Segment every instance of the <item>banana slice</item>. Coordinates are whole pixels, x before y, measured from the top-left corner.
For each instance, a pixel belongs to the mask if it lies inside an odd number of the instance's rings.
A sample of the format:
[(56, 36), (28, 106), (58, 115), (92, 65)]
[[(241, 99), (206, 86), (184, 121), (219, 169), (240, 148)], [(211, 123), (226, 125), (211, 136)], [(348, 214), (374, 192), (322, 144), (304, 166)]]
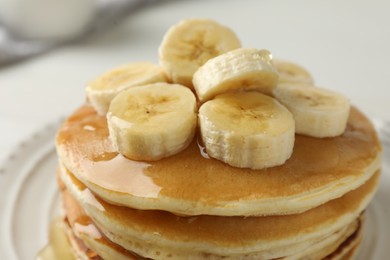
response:
[(106, 115), (111, 100), (120, 92), (130, 87), (158, 82), (166, 82), (167, 79), (161, 67), (158, 66), (149, 62), (138, 62), (120, 66), (105, 73), (90, 83), (86, 88), (87, 95), (90, 102), (97, 112), (101, 115)]
[(196, 106), (196, 99), (191, 90), (181, 85), (164, 83), (153, 84), (131, 88), (120, 93), (112, 100), (107, 117), (109, 132), (112, 143), (118, 152), (131, 159), (137, 160), (154, 161), (177, 153), (186, 148), (193, 138), (197, 123)]
[(274, 59), (273, 64), (279, 73), (279, 83), (303, 83), (309, 85), (315, 84), (314, 83), (314, 81), (311, 75), (306, 69), (299, 65), (291, 62)]
[(219, 95), (216, 98), (205, 103), (200, 107), (199, 114), (199, 121), (201, 134), (204, 145), (209, 156), (215, 158), (235, 167), (257, 169), (275, 166), (283, 164), (291, 156), (293, 149), (295, 136), (294, 133), (294, 121), (290, 112), (276, 100), (270, 97), (254, 91), (248, 92), (231, 92)]
[(193, 88), (192, 79), (194, 72), (208, 60), (221, 54), (240, 47), (241, 45), (239, 40), (233, 31), (226, 27), (212, 20), (206, 19), (186, 19), (173, 26), (167, 31), (159, 48), (160, 63), (171, 81)]
[(277, 87), (273, 92), (273, 96), (290, 110), (294, 117), (296, 125), (296, 133), (320, 138), (325, 137), (334, 137), (340, 135), (344, 132), (346, 127), (350, 109), (350, 103), (348, 99), (340, 94), (329, 90), (315, 87), (311, 88), (300, 85), (293, 84), (291, 85), (284, 85), (281, 87)]
[(278, 78), (278, 74), (272, 63), (272, 57), (269, 51), (265, 50), (260, 50), (252, 48), (241, 48), (226, 53), (210, 60), (197, 70), (193, 78), (193, 83), (198, 97), (201, 103), (211, 99), (217, 95), (232, 90), (242, 89), (243, 90), (256, 90), (268, 94), (276, 86)]

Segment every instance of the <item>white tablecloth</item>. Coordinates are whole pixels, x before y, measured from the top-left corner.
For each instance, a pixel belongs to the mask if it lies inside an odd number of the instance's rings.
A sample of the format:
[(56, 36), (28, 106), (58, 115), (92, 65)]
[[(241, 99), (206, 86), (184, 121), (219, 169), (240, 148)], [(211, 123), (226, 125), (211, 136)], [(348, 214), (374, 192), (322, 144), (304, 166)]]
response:
[(88, 81), (106, 70), (123, 63), (142, 60), (158, 61), (157, 50), (163, 35), (169, 26), (186, 17), (201, 17), (212, 18), (232, 28), (241, 38), (243, 46), (269, 49), (275, 57), (296, 61), (311, 71), (318, 85), (333, 89), (348, 96), (352, 102), (372, 118), (390, 120), (390, 83), (389, 78), (390, 42), (390, 2), (386, 0), (335, 0), (323, 1), (301, 0), (294, 1), (284, 0), (236, 0), (199, 0), (197, 1), (163, 1), (129, 14), (128, 18), (119, 22), (109, 30), (79, 42), (65, 46), (35, 58), (0, 69), (0, 161), (6, 159), (13, 147), (47, 124), (65, 116), (82, 104), (85, 98), (84, 87)]

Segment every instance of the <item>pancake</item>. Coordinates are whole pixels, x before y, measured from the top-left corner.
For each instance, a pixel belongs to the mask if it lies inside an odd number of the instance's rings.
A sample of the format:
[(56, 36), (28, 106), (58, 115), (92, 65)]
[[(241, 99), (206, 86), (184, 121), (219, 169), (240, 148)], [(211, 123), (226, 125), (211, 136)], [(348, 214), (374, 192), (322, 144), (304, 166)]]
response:
[(340, 245), (338, 249), (334, 252), (326, 257), (324, 260), (344, 260), (353, 259), (356, 253), (357, 249), (360, 244), (362, 240), (362, 231), (365, 219), (364, 214), (360, 217), (359, 221), (360, 221), (358, 229)]
[[(102, 254), (106, 254), (106, 256), (108, 251), (109, 257), (104, 259), (134, 260), (136, 259), (138, 260), (147, 259), (139, 256), (135, 258), (129, 257), (128, 259), (126, 255), (117, 254), (119, 253), (115, 251), (115, 244), (111, 243), (108, 241), (104, 242), (91, 238), (85, 238), (89, 240), (90, 248), (83, 246), (83, 249), (79, 249), (80, 247), (76, 246), (83, 242), (83, 241), (75, 237), (70, 228), (68, 228), (69, 239), (72, 240), (73, 239), (78, 241), (72, 244), (73, 249), (74, 251), (78, 250), (77, 255), (78, 258), (84, 260), (98, 260), (102, 259), (96, 252), (100, 252)], [(347, 260), (352, 259), (356, 249), (356, 247), (361, 240), (357, 240), (357, 234), (361, 233), (360, 225), (357, 230), (349, 237), (345, 240), (349, 242), (346, 244), (342, 243), (334, 252), (324, 258), (324, 260)], [(286, 259), (290, 258), (279, 258), (278, 260)], [(292, 257), (289, 259), (297, 259), (296, 257)], [(95, 251), (90, 250), (93, 248)]]
[(212, 216), (180, 217), (169, 212), (153, 210), (139, 210), (110, 204), (96, 196), (82, 183), (62, 166), (61, 171), (61, 178), (68, 189), (99, 229), (107, 238), (125, 249), (143, 256), (152, 258), (171, 255), (175, 258), (212, 256), (216, 258), (223, 257), (223, 258), (243, 256), (250, 258), (274, 258), (297, 254), (302, 251), (298, 245), (310, 246), (338, 232), (352, 224), (366, 207), (375, 192), (380, 173), (375, 173), (373, 177), (363, 185), (357, 189), (348, 193), (343, 196), (300, 214), (280, 216), (254, 217), (234, 217)]
[(314, 138), (300, 135), (296, 135), (293, 155), (284, 165), (261, 170), (253, 170), (232, 167), (220, 161), (208, 158), (202, 146), (195, 139), (184, 152), (155, 162), (145, 162), (130, 160), (115, 152), (109, 139), (106, 118), (102, 116), (98, 116), (92, 107), (85, 105), (76, 111), (64, 123), (57, 134), (56, 145), (60, 161), (82, 182), (91, 190), (105, 200), (111, 203), (138, 209), (165, 210), (181, 215), (210, 215), (231, 216), (274, 215), (300, 213), (339, 197), (365, 183), (380, 167), (381, 146), (373, 126), (366, 117), (355, 108), (351, 110), (347, 128), (343, 135), (335, 138)]
[[(67, 213), (67, 219), (71, 219), (74, 221), (65, 221), (65, 225), (67, 226), (67, 233), (71, 242), (71, 244), (79, 259), (94, 260), (104, 259), (127, 259), (132, 260), (136, 259), (140, 260), (145, 258), (135, 255), (128, 251), (124, 252), (122, 248), (109, 240), (103, 235), (99, 238), (97, 238), (89, 232), (82, 233), (78, 232), (82, 239), (80, 237), (76, 237), (71, 227), (77, 220), (79, 218), (87, 219), (88, 217), (81, 207), (68, 191), (62, 189), (61, 193), (65, 210)], [(361, 217), (351, 225), (348, 226), (349, 232), (353, 229), (353, 233), (346, 238), (343, 236), (331, 236), (310, 247), (306, 246), (308, 249), (296, 255), (292, 255), (281, 259), (298, 259), (308, 255), (310, 255), (311, 259), (321, 259), (325, 255), (325, 259), (350, 259), (350, 256), (359, 241), (361, 230)], [(87, 225), (94, 225), (92, 220), (90, 218)], [(328, 243), (329, 239), (337, 240), (332, 243)], [(324, 247), (320, 247), (324, 244), (329, 245)], [(333, 253), (328, 254), (329, 250)], [(335, 248), (335, 250), (330, 250)]]

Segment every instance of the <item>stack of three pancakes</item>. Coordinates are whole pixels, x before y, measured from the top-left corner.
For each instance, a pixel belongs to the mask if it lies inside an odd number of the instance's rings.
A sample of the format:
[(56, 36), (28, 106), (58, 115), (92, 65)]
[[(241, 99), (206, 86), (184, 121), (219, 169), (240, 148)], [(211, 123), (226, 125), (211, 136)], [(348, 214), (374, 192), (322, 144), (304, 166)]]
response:
[(339, 137), (322, 139), (296, 135), (293, 155), (284, 165), (261, 170), (236, 168), (208, 157), (200, 143), (195, 139), (188, 148), (176, 155), (154, 162), (141, 162), (128, 159), (115, 151), (109, 139), (106, 118), (98, 115), (92, 107), (85, 105), (68, 118), (58, 132), (56, 145), (60, 164), (58, 173), (63, 205), (66, 213), (65, 224), (68, 236), (75, 254), (82, 259), (204, 259), (348, 259), (352, 257), (361, 239), (363, 213), (375, 193), (379, 178), (381, 147), (374, 129), (369, 120), (356, 109), (352, 107), (346, 132)]

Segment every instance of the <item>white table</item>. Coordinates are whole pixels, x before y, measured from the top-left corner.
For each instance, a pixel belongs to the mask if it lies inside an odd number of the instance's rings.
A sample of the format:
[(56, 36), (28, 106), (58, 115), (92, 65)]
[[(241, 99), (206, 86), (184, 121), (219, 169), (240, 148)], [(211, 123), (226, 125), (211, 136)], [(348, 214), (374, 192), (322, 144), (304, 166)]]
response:
[(202, 0), (198, 1), (164, 1), (137, 11), (107, 31), (78, 43), (68, 45), (32, 59), (0, 69), (0, 160), (6, 159), (12, 148), (24, 139), (47, 124), (67, 115), (85, 101), (84, 87), (87, 82), (106, 70), (120, 64), (133, 61), (146, 60), (157, 62), (157, 49), (163, 35), (169, 26), (186, 17), (203, 17), (212, 18), (234, 29), (241, 39), (243, 46), (269, 49), (276, 57), (296, 61), (310, 70), (319, 86), (323, 86), (343, 93), (356, 105), (372, 118), (390, 120), (390, 88), (389, 71), (390, 49), (390, 2), (386, 0), (356, 0), (340, 1), (336, 0), (324, 1), (300, 0), (295, 1), (281, 0), (266, 1), (254, 0), (235, 1), (231, 0)]

